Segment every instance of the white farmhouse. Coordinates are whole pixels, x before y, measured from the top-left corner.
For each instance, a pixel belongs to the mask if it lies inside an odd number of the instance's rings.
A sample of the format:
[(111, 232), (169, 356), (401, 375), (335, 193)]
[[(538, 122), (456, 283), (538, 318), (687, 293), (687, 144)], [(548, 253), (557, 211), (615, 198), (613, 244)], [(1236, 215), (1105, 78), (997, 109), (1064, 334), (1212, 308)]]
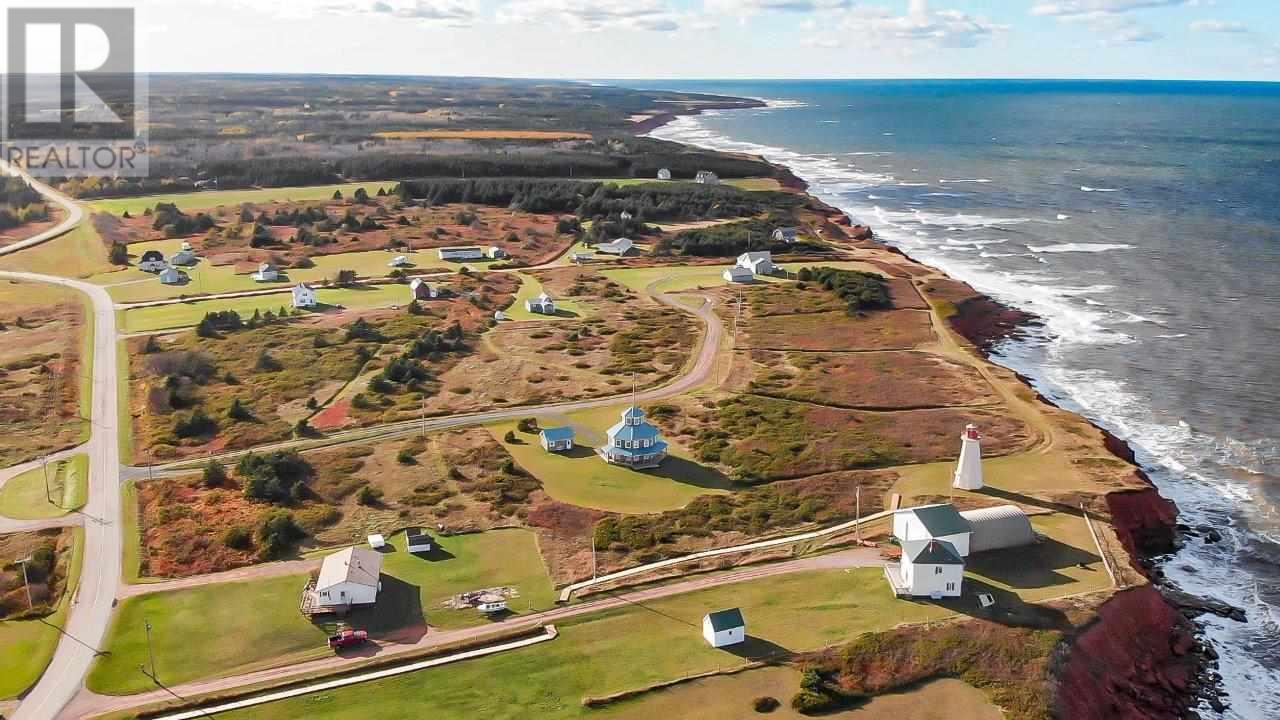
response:
[(745, 622), (739, 607), (709, 613), (704, 616), (702, 629), (704, 638), (712, 648), (718, 648), (738, 644), (745, 641)]
[(485, 251), (485, 256), (491, 259), (503, 259), (507, 257), (506, 251), (497, 246), (490, 246)]
[(555, 302), (549, 295), (544, 292), (536, 297), (525, 301), (525, 308), (527, 312), (548, 315), (555, 315), (556, 311)]
[(668, 181), (672, 179), (672, 174), (669, 168), (663, 168), (658, 170), (657, 175), (657, 179), (661, 181)]
[(277, 269), (269, 263), (263, 263), (259, 265), (258, 270), (251, 275), (252, 279), (257, 282), (274, 282), (279, 280), (279, 273)]
[(159, 273), (168, 267), (168, 264), (163, 253), (157, 250), (147, 250), (141, 256), (138, 263), (138, 268), (146, 272)]
[(197, 258), (193, 250), (188, 248), (180, 250), (171, 257), (170, 262), (173, 265), (192, 265), (197, 262)]
[(792, 244), (796, 242), (798, 238), (798, 230), (794, 227), (781, 227), (775, 229), (772, 233), (772, 239), (777, 242), (782, 242), (788, 244)]
[(410, 287), (412, 299), (419, 300), (435, 299), (439, 297), (439, 289), (421, 278), (416, 278), (410, 282)]
[(720, 182), (720, 178), (715, 172), (707, 170), (702, 170), (697, 172), (695, 178), (695, 182), (699, 184), (718, 185)]
[(601, 253), (621, 256), (625, 255), (633, 249), (634, 245), (633, 241), (628, 238), (619, 238), (609, 242), (596, 245), (596, 250)]
[(732, 283), (751, 283), (754, 279), (754, 274), (751, 270), (738, 266), (734, 266), (724, 270), (722, 276), (725, 281)]
[(910, 540), (901, 542), (902, 556), (898, 566), (886, 565), (885, 573), (898, 596), (926, 597), (958, 597), (961, 593), (964, 570), (964, 561), (951, 543), (941, 540), (931, 539), (927, 540)]
[(628, 211), (625, 210), (620, 213), (620, 220), (625, 223), (626, 222), (632, 220), (634, 216)]
[(744, 253), (737, 258), (737, 266), (743, 268), (750, 270), (752, 273), (760, 275), (771, 275), (775, 270), (770, 251), (760, 251), (758, 252), (748, 252)]
[(305, 283), (300, 283), (292, 288), (292, 306), (295, 308), (308, 308), (315, 307), (318, 303), (315, 291), (313, 288)]
[(351, 606), (373, 604), (381, 587), (380, 578), (383, 558), (381, 554), (367, 548), (350, 547), (324, 558), (314, 589), (315, 603), (319, 609), (345, 609)]
[(893, 535), (901, 542), (921, 540), (941, 540), (951, 544), (961, 558), (969, 556), (971, 526), (951, 504), (941, 503), (897, 510), (893, 516)]

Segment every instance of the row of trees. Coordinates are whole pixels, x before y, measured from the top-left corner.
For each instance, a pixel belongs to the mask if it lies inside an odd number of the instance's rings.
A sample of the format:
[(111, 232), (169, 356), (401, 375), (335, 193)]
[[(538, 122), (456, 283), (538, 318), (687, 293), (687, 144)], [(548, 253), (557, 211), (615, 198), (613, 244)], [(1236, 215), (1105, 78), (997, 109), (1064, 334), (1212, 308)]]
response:
[(828, 267), (802, 268), (798, 274), (798, 280), (804, 282), (816, 282), (825, 289), (834, 293), (847, 303), (848, 312), (852, 315), (866, 309), (888, 309), (892, 304), (884, 278), (878, 274)]

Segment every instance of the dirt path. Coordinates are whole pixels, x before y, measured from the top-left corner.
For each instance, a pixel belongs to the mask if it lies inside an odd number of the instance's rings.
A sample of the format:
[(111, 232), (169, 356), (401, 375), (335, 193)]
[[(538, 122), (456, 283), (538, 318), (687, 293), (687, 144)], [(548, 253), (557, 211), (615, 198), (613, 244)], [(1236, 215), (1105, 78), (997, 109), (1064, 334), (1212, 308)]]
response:
[(125, 585), (118, 595), (119, 600), (140, 595), (185, 589), (216, 583), (236, 582), (309, 572), (319, 568), (322, 562), (321, 558), (308, 559), (258, 564), (221, 572), (167, 580)]
[[(877, 549), (857, 548), (839, 552), (743, 569), (625, 593), (604, 593), (597, 599), (521, 616), (514, 616), (500, 623), (456, 630), (431, 630), (415, 642), (403, 644), (377, 643), (374, 657), (382, 658), (423, 651), (467, 641), (480, 640), (529, 630), (565, 619), (722, 585), (805, 571), (881, 566), (883, 561)], [(278, 683), (355, 667), (368, 658), (368, 654), (360, 656), (337, 656), (221, 678), (187, 683), (171, 687), (172, 692), (183, 697), (229, 692), (241, 687), (263, 683)], [(67, 717), (83, 717), (95, 714), (119, 711), (173, 699), (171, 693), (161, 690), (125, 696), (106, 696), (82, 690), (66, 709)]]

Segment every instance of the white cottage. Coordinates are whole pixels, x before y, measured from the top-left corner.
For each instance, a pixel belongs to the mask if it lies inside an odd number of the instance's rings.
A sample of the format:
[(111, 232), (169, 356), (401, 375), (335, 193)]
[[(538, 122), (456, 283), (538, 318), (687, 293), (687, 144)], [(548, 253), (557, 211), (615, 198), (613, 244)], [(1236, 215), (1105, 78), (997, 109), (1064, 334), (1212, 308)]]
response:
[(969, 555), (971, 527), (968, 521), (950, 504), (941, 503), (897, 510), (893, 516), (893, 535), (901, 542), (921, 540), (941, 540), (950, 544), (962, 558)]
[(902, 556), (897, 568), (888, 564), (885, 569), (896, 594), (917, 597), (956, 597), (961, 595), (965, 562), (952, 544), (942, 540), (931, 539), (927, 540), (910, 540), (901, 542)]
[(170, 261), (172, 265), (192, 265), (197, 262), (197, 258), (193, 250), (188, 248), (180, 250), (171, 257)]
[(716, 185), (720, 183), (720, 178), (715, 172), (706, 170), (698, 171), (695, 177), (695, 182), (701, 184)]
[(596, 250), (601, 253), (620, 256), (625, 255), (633, 249), (634, 245), (633, 241), (628, 238), (619, 238), (609, 242), (596, 245)]
[(709, 613), (704, 616), (702, 629), (704, 638), (712, 648), (718, 648), (738, 644), (745, 641), (745, 623), (739, 607)]
[(782, 227), (774, 229), (772, 233), (772, 238), (774, 241), (789, 244), (795, 243), (798, 238), (798, 232), (797, 228), (791, 227)]
[(668, 445), (661, 437), (658, 428), (645, 420), (645, 412), (633, 404), (622, 412), (620, 421), (607, 431), (608, 440), (606, 445), (597, 449), (597, 453), (609, 463), (640, 469), (657, 467), (666, 457)]
[(439, 289), (433, 286), (425, 280), (420, 278), (416, 278), (409, 283), (412, 299), (417, 300), (437, 299), (439, 296)]
[(657, 179), (661, 181), (670, 181), (672, 178), (672, 174), (669, 168), (663, 168), (657, 171)]
[(317, 297), (314, 289), (305, 283), (300, 283), (292, 288), (292, 306), (295, 308), (308, 308), (315, 307), (318, 303)]
[(555, 301), (544, 292), (536, 297), (525, 301), (525, 307), (527, 312), (548, 315), (556, 315)]
[(725, 281), (732, 283), (751, 283), (754, 279), (754, 274), (751, 270), (738, 266), (734, 266), (724, 270), (722, 276)]
[(350, 547), (324, 558), (314, 589), (315, 599), (321, 608), (343, 609), (353, 605), (375, 604), (381, 586), (380, 579), (383, 555), (369, 549), (358, 547)]
[(561, 452), (573, 449), (575, 436), (573, 428), (568, 426), (541, 429), (540, 442), (544, 450), (548, 452)]
[(257, 282), (274, 282), (279, 280), (279, 273), (277, 269), (269, 263), (263, 263), (259, 265), (258, 270), (251, 275), (252, 279)]
[(497, 246), (490, 246), (485, 251), (486, 258), (495, 259), (503, 259), (507, 257), (506, 251)]
[(744, 253), (737, 258), (737, 267), (748, 269), (754, 274), (763, 275), (770, 275), (775, 271), (775, 267), (772, 261), (771, 252), (767, 251), (761, 251), (757, 252), (748, 252)]
[(623, 210), (620, 214), (620, 220), (624, 223), (633, 219), (633, 215), (628, 211)]

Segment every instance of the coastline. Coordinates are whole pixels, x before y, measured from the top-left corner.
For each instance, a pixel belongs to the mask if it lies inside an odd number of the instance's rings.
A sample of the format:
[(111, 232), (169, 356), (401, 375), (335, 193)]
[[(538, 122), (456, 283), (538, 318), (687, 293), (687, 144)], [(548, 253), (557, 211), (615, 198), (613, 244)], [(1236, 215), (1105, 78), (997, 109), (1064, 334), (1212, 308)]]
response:
[[(1115, 534), (1128, 553), (1132, 567), (1148, 580), (1145, 584), (1118, 589), (1095, 609), (1095, 617), (1070, 639), (1070, 647), (1051, 672), (1058, 684), (1054, 710), (1063, 717), (1103, 720), (1116, 717), (1185, 718), (1201, 704), (1221, 713), (1225, 696), (1217, 669), (1217, 654), (1201, 629), (1190, 621), (1206, 612), (1242, 620), (1242, 610), (1214, 601), (1194, 597), (1164, 584), (1159, 560), (1178, 548), (1184, 526), (1179, 524), (1177, 504), (1161, 495), (1127, 442), (1093, 420), (1061, 407), (1035, 389), (1032, 379), (1006, 367), (1047, 406), (1071, 414), (1101, 433), (1106, 450), (1128, 465), (1146, 488), (1117, 490), (1103, 495)], [(993, 349), (1002, 342), (1019, 337), (1028, 327), (1044, 325), (1041, 318), (974, 290), (972, 297), (958, 304), (948, 324), (987, 361), (1000, 366)], [(848, 213), (809, 192), (810, 184), (789, 166), (754, 155), (775, 169), (779, 183), (805, 195), (816, 205), (830, 209), (832, 224), (848, 227), (854, 224)], [(916, 259), (902, 249), (877, 239), (877, 245), (973, 290), (970, 285)], [(694, 112), (671, 114), (643, 132), (651, 132)], [(868, 227), (865, 239), (871, 239), (875, 233)]]

